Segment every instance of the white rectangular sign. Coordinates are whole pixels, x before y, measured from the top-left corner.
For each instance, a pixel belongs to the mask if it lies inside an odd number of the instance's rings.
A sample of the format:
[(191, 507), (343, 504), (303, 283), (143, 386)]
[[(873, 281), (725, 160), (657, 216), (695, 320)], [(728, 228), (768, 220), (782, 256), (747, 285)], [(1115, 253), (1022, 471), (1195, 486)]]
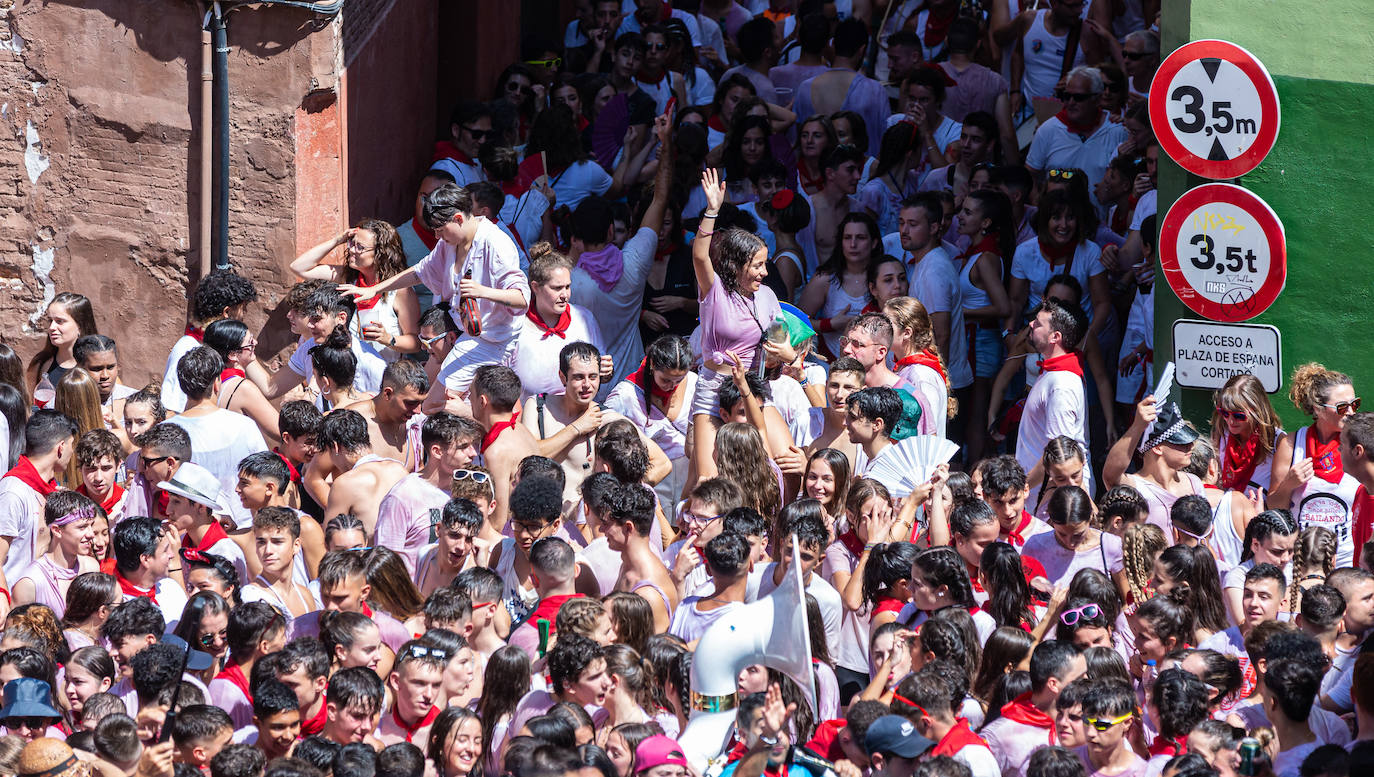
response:
[(1195, 320), (1176, 320), (1173, 326), (1174, 360), (1176, 365), (1176, 379), (1180, 386), (1199, 389), (1219, 389), (1235, 374), (1251, 373), (1260, 380), (1267, 393), (1277, 392), (1282, 384), (1281, 341), (1278, 329), (1269, 325), (1235, 324)]

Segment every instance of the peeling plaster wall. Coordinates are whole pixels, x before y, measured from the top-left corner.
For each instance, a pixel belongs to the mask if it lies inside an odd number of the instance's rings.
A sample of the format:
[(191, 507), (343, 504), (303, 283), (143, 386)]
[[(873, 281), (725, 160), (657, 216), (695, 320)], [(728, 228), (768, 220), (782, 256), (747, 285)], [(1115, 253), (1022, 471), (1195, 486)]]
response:
[[(42, 346), (44, 309), (55, 291), (75, 291), (91, 297), (100, 329), (120, 342), (123, 382), (137, 387), (160, 375), (170, 346), (182, 334), (187, 300), (200, 268), (201, 5), (183, 0), (0, 0), (0, 338), (27, 358)], [(231, 105), (230, 259), (237, 271), (255, 281), (261, 297), (248, 322), (254, 329), (283, 317), (277, 306), (292, 278), (287, 268), (296, 253), (298, 233), (333, 234), (358, 215), (347, 212), (348, 160), (341, 152), (339, 164), (302, 167), (296, 132), (297, 114), (338, 98), (344, 52), (344, 18), (329, 19), (292, 7), (251, 5), (228, 14), (229, 70)], [(358, 4), (353, 13), (377, 18), (349, 20), (351, 30), (432, 29), (435, 1)], [(397, 79), (411, 75), (433, 95), (435, 53), (422, 47), (381, 67), (353, 78)], [(300, 191), (332, 192), (302, 211), (297, 207)], [(413, 162), (400, 169), (371, 170), (369, 174), (409, 178)], [(365, 50), (374, 34), (353, 35), (351, 45)], [(280, 336), (261, 340), (271, 352), (288, 345)], [(383, 209), (404, 211), (413, 193)], [(427, 155), (429, 138), (408, 153)], [(333, 145), (345, 150), (343, 127)]]

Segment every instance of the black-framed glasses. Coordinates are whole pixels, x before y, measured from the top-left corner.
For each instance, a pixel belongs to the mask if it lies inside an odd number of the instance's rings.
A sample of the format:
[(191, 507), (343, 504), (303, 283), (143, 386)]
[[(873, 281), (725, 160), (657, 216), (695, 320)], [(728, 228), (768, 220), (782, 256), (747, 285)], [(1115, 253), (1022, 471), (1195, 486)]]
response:
[(1145, 59), (1153, 55), (1148, 52), (1127, 52), (1123, 51), (1122, 54), (1125, 59), (1135, 61)]
[(153, 466), (168, 460), (176, 458), (174, 455), (151, 458), (142, 458), (141, 463), (146, 466)]
[(508, 81), (505, 86), (505, 91), (511, 93), (519, 92), (528, 95), (533, 95), (534, 92), (532, 87), (527, 85), (522, 84), (516, 81)]
[(370, 247), (366, 247), (354, 240), (350, 240), (347, 245), (348, 250), (361, 254), (376, 250), (375, 246)]
[(49, 727), (53, 722), (53, 718), (23, 716), (21, 717), (6, 718), (0, 721), (8, 730), (16, 730), (20, 728), (26, 728), (32, 731), (42, 731)]
[(1057, 97), (1062, 101), (1071, 102), (1088, 102), (1098, 97), (1098, 93), (1087, 93), (1062, 91), (1057, 93)]

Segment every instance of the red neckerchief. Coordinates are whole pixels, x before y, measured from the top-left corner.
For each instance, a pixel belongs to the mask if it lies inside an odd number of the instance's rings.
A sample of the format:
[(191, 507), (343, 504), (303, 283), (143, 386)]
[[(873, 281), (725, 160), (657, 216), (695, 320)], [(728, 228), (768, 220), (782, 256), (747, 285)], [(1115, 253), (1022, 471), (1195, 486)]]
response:
[(1220, 480), (1221, 487), (1225, 489), (1243, 490), (1250, 483), (1259, 462), (1258, 434), (1256, 432), (1243, 442), (1237, 443), (1237, 436), (1228, 434), (1224, 450), (1224, 462)]
[(975, 258), (979, 256), (983, 253), (992, 253), (1001, 257), (1001, 250), (998, 233), (994, 232), (986, 235), (981, 240), (976, 243), (971, 245), (965, 252), (958, 257), (962, 264), (971, 258)]
[(1326, 443), (1319, 442), (1315, 425), (1308, 428), (1305, 447), (1307, 456), (1312, 460), (1314, 470), (1313, 475), (1333, 484), (1338, 483), (1344, 474), (1339, 447), (1339, 434), (1333, 436), (1332, 440)]
[(281, 452), (279, 448), (274, 448), (273, 451), (287, 466), (290, 473), (290, 477), (292, 481), (297, 483), (301, 482), (301, 476), (299, 471), (290, 458)]
[(452, 159), (471, 166), (475, 166), (476, 162), (467, 154), (450, 141), (445, 140), (436, 142), (431, 162), (438, 161), (444, 159)]
[(636, 76), (636, 80), (643, 84), (658, 86), (668, 75), (668, 70), (664, 69), (656, 79), (651, 79), (643, 75), (643, 71)]
[(894, 367), (899, 370), (903, 367), (913, 365), (923, 365), (937, 372), (944, 381), (948, 381), (946, 370), (942, 364), (938, 355), (933, 348), (928, 348), (897, 360)]
[(193, 326), (188, 323), (183, 333), (186, 336), (190, 336), (198, 342), (203, 342), (204, 336), (204, 330)]
[(1077, 244), (1073, 242), (1068, 243), (1061, 246), (1048, 244), (1042, 238), (1038, 243), (1041, 255), (1052, 268), (1066, 260), (1071, 260), (1077, 248)]
[(156, 503), (158, 511), (162, 516), (166, 515), (169, 508), (170, 493), (162, 490), (157, 490)]
[(438, 716), (440, 711), (437, 707), (432, 705), (422, 720), (417, 723), (414, 727), (407, 725), (401, 718), (398, 711), (394, 707), (392, 717), (394, 723), (406, 733), (405, 741), (410, 744), (416, 732), (428, 725), (432, 724)]
[(840, 534), (838, 538), (846, 549), (856, 557), (861, 555), (864, 549), (864, 543), (859, 539), (855, 530), (852, 527), (845, 532)]
[(859, 314), (864, 315), (871, 313), (877, 313), (881, 312), (874, 300), (870, 299)]
[(1006, 718), (1031, 727), (1047, 729), (1049, 733), (1047, 744), (1053, 744), (1056, 740), (1055, 725), (1052, 718), (1044, 712), (1035, 707), (1030, 701), (1031, 693), (1027, 692), (1002, 706), (1001, 715)]
[(645, 359), (641, 363), (637, 371), (628, 376), (628, 380), (645, 392), (647, 398), (651, 396), (661, 401), (666, 408), (670, 403), (675, 390), (661, 390), (654, 379)]
[(958, 5), (951, 5), (948, 15), (943, 18), (938, 17), (933, 10), (927, 15), (926, 25), (922, 40), (925, 47), (930, 48), (938, 46), (944, 42), (951, 23), (958, 16)]
[(576, 127), (579, 134), (583, 133), (590, 125), (591, 122), (582, 114), (578, 114), (576, 117)]
[(1357, 489), (1351, 508), (1352, 539), (1354, 546), (1354, 558), (1353, 567), (1359, 568), (1364, 543), (1368, 541), (1374, 533), (1374, 501), (1362, 484)]
[(244, 695), (247, 700), (251, 704), (253, 700), (248, 680), (239, 665), (235, 663), (229, 663), (225, 668), (216, 675), (214, 679), (228, 681), (237, 687)]
[(123, 593), (128, 596), (138, 598), (147, 598), (156, 605), (158, 603), (155, 596), (156, 590), (155, 586), (146, 590), (138, 587), (128, 580), (116, 569), (115, 575)]
[(504, 194), (518, 198), (524, 193), (525, 189), (522, 188), (518, 179), (512, 179), (508, 181), (500, 182), (501, 189)]
[(877, 600), (873, 613), (874, 615), (885, 612), (898, 612), (905, 607), (906, 602), (895, 597), (887, 596), (882, 596)]
[(738, 761), (748, 754), (749, 748), (736, 736), (734, 744), (727, 755), (727, 765)]
[(194, 550), (203, 553), (208, 553), (215, 544), (222, 540), (228, 539), (228, 535), (217, 520), (212, 520), (199, 544), (192, 545), (189, 532), (182, 537), (181, 548), (188, 550)]
[(792, 16), (791, 12), (783, 11), (775, 11), (771, 8), (767, 8), (762, 12), (762, 16), (776, 23), (786, 20)]
[(548, 622), (551, 635), (556, 631), (556, 617), (561, 606), (568, 601), (577, 598), (584, 598), (584, 594), (573, 594), (548, 597), (541, 599), (537, 607), (525, 621), (537, 629), (537, 625), (540, 620), (544, 620)]
[(1154, 742), (1148, 749), (1148, 753), (1152, 756), (1163, 755), (1174, 756), (1186, 751), (1186, 737), (1179, 737), (1175, 739), (1167, 739), (1163, 737), (1157, 737)]
[[(117, 483), (115, 483), (108, 498), (101, 501), (100, 506), (104, 512), (108, 515), (119, 501), (125, 495), (125, 489)], [(94, 500), (84, 484), (78, 487), (77, 492)]]
[(370, 618), (374, 618), (374, 612), (368, 603), (364, 601), (361, 604), (361, 611), (366, 617)]
[(113, 558), (107, 558), (99, 562), (99, 570), (103, 573), (114, 576), (116, 573), (116, 560)]
[(1118, 206), (1113, 211), (1109, 227), (1114, 232), (1119, 235), (1125, 234), (1129, 231), (1131, 211), (1126, 207)]
[(1067, 114), (1067, 109), (1063, 109), (1054, 116), (1061, 121), (1069, 132), (1080, 137), (1081, 141), (1085, 139), (1098, 129), (1102, 122), (1102, 115), (1101, 110), (1097, 112), (1091, 124), (1082, 124), (1072, 121)]
[(728, 130), (724, 124), (722, 117), (718, 114), (715, 114), (708, 118), (707, 125), (710, 129), (713, 129), (726, 134)]
[[(358, 311), (374, 309), (383, 296), (381, 295), (374, 295), (365, 302), (361, 301), (355, 301), (356, 307)], [(367, 283), (360, 273), (353, 284), (360, 288), (367, 288), (377, 284), (373, 283)]]
[(529, 306), (526, 316), (542, 333), (540, 340), (544, 340), (552, 335), (567, 340), (567, 331), (571, 322), (571, 305), (569, 302), (555, 325), (551, 327), (546, 324), (536, 309), (534, 305)]
[(824, 174), (823, 170), (819, 171), (819, 175), (816, 177), (809, 176), (803, 159), (798, 159), (797, 166), (799, 181), (803, 189), (810, 190), (818, 190), (824, 187)]
[(839, 733), (845, 729), (847, 725), (846, 719), (825, 720), (817, 725), (814, 735), (805, 745), (806, 749), (819, 757), (834, 761), (844, 758), (843, 750), (839, 740)]
[(1029, 512), (1023, 509), (1020, 521), (1016, 527), (1008, 531), (1008, 538), (1011, 544), (1018, 547), (1024, 545), (1027, 539), (1023, 533), (1030, 527), (1033, 517)]
[(225, 381), (232, 377), (246, 377), (245, 370), (230, 367), (223, 370), (220, 377), (221, 381)]
[(953, 757), (965, 747), (974, 746), (987, 747), (985, 741), (977, 734), (972, 731), (967, 720), (961, 717), (957, 719), (956, 723), (937, 744), (931, 751), (931, 756), (948, 756)]
[(1042, 374), (1055, 371), (1068, 371), (1082, 378), (1084, 374), (1081, 354), (1076, 351), (1071, 351), (1060, 356), (1042, 360), (1040, 366)]
[(677, 250), (679, 246), (677, 242), (673, 241), (669, 241), (659, 245), (655, 254), (655, 261), (664, 261), (671, 257)]
[(21, 456), (16, 466), (6, 473), (3, 477), (14, 477), (30, 487), (41, 496), (45, 497), (56, 491), (58, 487), (55, 480), (44, 480), (38, 472), (30, 459), (26, 456)]
[(411, 224), (412, 228), (417, 236), (428, 249), (432, 251), (438, 242), (437, 235), (419, 220), (418, 218), (412, 217)]
[(301, 737), (322, 733), (327, 717), (327, 699), (321, 698), (320, 710), (315, 716), (308, 720), (301, 719)]
[(494, 443), (501, 433), (507, 429), (515, 426), (518, 421), (519, 415), (519, 410), (515, 409), (510, 419), (506, 421), (498, 422), (494, 424), (484, 437), (482, 441), (480, 450), (484, 451), (490, 444)]

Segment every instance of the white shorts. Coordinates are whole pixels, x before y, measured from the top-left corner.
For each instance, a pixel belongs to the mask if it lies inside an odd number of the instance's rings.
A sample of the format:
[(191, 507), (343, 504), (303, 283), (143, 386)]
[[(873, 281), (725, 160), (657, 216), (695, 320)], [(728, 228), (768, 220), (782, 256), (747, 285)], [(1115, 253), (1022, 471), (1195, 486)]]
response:
[(477, 369), (485, 365), (509, 365), (518, 350), (518, 337), (512, 337), (507, 343), (495, 343), (479, 338), (475, 338), (464, 335), (454, 345), (446, 357), (436, 377), (436, 381), (444, 383), (445, 388), (462, 396), (466, 394)]

